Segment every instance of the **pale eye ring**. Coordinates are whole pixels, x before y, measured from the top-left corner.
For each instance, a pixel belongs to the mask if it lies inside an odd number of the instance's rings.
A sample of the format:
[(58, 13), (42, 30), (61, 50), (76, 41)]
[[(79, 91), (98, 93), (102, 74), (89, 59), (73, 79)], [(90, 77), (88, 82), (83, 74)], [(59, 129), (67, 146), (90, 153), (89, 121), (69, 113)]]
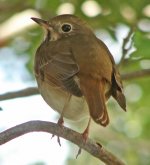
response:
[(63, 23), (65, 24), (62, 24), (61, 29), (64, 33), (67, 33), (71, 31), (72, 29), (72, 28), (71, 24), (67, 23)]

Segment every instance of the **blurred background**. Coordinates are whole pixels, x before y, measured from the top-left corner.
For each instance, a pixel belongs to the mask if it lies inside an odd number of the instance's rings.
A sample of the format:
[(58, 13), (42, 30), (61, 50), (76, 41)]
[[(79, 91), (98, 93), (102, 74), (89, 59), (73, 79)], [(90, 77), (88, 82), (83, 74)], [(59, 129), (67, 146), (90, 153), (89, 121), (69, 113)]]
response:
[[(137, 165), (150, 165), (150, 133), (149, 129), (150, 125), (150, 38), (150, 0), (144, 0), (141, 1), (137, 0), (132, 1), (130, 0), (67, 0), (28, 0), (24, 1), (18, 0), (0, 0), (0, 99), (6, 93), (37, 86), (35, 80), (33, 72), (33, 62), (35, 51), (43, 39), (43, 31), (29, 17), (40, 17), (44, 19), (49, 19), (54, 16), (67, 13), (74, 14), (87, 21), (93, 29), (98, 38), (102, 39), (109, 48), (113, 55), (122, 75), (142, 70), (140, 77), (136, 74), (132, 77), (127, 77), (123, 79), (125, 93), (127, 101), (127, 113), (123, 112), (114, 100), (110, 99), (108, 103), (109, 114), (111, 122), (107, 128), (103, 128), (92, 122), (90, 133), (90, 137), (95, 140), (103, 144), (106, 148), (128, 164)], [(61, 139), (62, 147), (58, 146), (56, 137), (51, 140), (51, 135), (44, 133), (30, 133), (9, 142), (0, 147), (0, 165), (7, 165), (13, 164), (18, 165), (75, 165), (73, 164), (99, 165), (104, 164), (86, 152), (82, 151), (82, 154), (75, 160), (78, 149), (78, 147), (65, 140)], [(0, 130), (2, 131), (15, 125), (21, 123), (31, 120), (43, 120), (57, 122), (59, 115), (56, 113), (45, 103), (40, 95), (35, 95), (26, 97), (2, 101), (0, 103)], [(83, 123), (71, 123), (65, 120), (65, 125), (72, 128), (77, 131), (82, 132), (85, 128), (87, 120)]]

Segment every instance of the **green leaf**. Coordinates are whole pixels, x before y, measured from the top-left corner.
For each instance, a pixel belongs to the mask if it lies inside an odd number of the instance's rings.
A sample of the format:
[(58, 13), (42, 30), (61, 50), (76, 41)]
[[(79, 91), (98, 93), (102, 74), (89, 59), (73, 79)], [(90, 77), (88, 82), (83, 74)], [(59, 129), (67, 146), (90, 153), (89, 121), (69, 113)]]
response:
[(150, 39), (147, 37), (149, 36), (139, 31), (136, 31), (134, 37), (133, 36), (134, 45), (136, 49), (136, 51), (132, 53), (132, 57), (139, 57), (146, 58), (150, 58)]

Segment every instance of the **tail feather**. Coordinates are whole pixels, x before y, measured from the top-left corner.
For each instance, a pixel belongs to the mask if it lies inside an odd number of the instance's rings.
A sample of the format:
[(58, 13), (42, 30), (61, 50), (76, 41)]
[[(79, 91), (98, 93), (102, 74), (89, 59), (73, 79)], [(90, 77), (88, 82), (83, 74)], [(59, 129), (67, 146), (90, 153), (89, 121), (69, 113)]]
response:
[(104, 89), (104, 85), (103, 81), (99, 81), (94, 79), (89, 79), (86, 81), (84, 80), (84, 85), (81, 81), (82, 86), (82, 91), (87, 101), (87, 103), (89, 107), (90, 115), (96, 123), (97, 123), (103, 126), (107, 126), (109, 122), (109, 119), (106, 106), (105, 103)]
[(118, 103), (123, 110), (126, 111), (126, 100), (124, 95), (122, 91), (123, 87), (121, 79), (119, 72), (115, 69), (113, 74), (112, 75), (112, 95)]
[(116, 90), (117, 91), (113, 91), (112, 95), (118, 103), (123, 110), (126, 111), (126, 100), (124, 94), (123, 95), (122, 91)]

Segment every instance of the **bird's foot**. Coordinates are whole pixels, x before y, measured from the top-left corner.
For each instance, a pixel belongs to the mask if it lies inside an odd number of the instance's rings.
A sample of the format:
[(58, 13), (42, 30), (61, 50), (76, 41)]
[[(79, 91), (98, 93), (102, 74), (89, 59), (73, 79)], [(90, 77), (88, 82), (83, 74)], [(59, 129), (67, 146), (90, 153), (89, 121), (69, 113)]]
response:
[[(88, 138), (89, 132), (90, 123), (91, 121), (91, 117), (88, 122), (88, 124), (86, 128), (82, 134), (81, 134), (83, 138), (83, 142), (86, 143)], [(76, 160), (81, 153), (82, 149), (82, 148), (80, 147), (76, 156)]]
[[(88, 138), (89, 132), (89, 126), (88, 126), (81, 135), (82, 135), (83, 141), (85, 144)], [(76, 160), (81, 153), (82, 149), (82, 148), (80, 147), (76, 156)]]
[[(57, 123), (59, 126), (63, 127), (64, 122), (63, 117), (60, 117)], [(59, 145), (60, 147), (61, 145), (60, 138), (61, 137), (57, 136), (57, 141)], [(56, 135), (53, 134), (51, 138), (51, 139)]]
[(81, 153), (82, 149), (82, 148), (80, 147), (76, 156), (76, 160)]

